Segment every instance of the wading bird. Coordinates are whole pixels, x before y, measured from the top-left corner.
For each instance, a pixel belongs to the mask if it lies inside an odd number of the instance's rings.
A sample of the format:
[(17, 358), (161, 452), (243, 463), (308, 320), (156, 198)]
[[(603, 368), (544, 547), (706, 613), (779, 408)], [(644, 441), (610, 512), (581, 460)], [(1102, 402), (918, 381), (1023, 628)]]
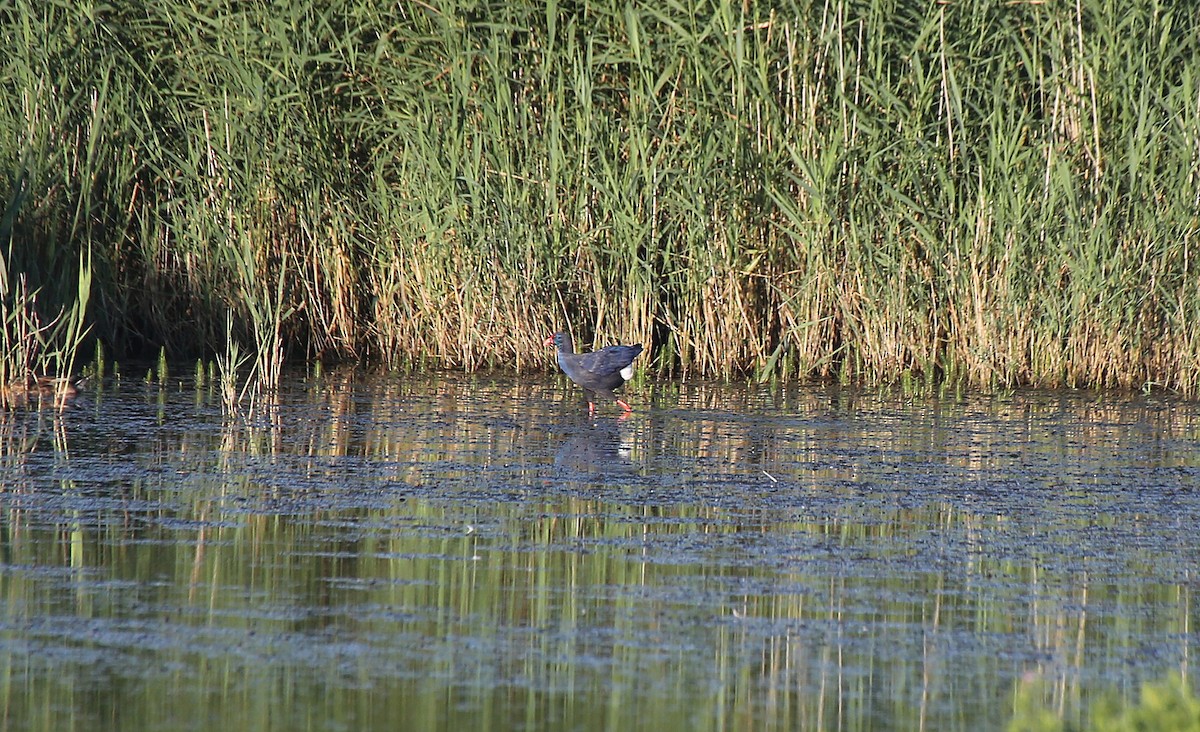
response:
[(614, 395), (613, 390), (632, 378), (633, 373), (632, 362), (643, 350), (642, 344), (609, 346), (591, 353), (575, 354), (571, 337), (565, 333), (555, 333), (546, 339), (545, 346), (555, 345), (558, 365), (571, 381), (583, 388), (589, 404), (589, 416), (594, 415), (596, 397), (600, 396), (614, 401), (624, 409), (626, 416), (633, 411), (630, 405)]

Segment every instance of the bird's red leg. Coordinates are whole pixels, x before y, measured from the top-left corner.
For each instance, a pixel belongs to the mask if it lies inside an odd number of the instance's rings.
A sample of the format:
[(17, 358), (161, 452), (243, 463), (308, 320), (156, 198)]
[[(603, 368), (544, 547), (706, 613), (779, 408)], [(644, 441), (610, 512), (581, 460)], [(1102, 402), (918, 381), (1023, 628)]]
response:
[(589, 401), (588, 403), (589, 407), (589, 417), (593, 417), (595, 412), (595, 406), (593, 402)]
[(632, 413), (632, 407), (624, 401), (618, 398), (616, 402), (625, 410), (626, 414)]

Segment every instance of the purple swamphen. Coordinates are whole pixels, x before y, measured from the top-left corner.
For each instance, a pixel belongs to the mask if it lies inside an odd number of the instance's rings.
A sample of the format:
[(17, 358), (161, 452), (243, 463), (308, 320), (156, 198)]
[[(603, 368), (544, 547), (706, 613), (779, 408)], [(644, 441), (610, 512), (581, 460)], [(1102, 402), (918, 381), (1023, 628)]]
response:
[(594, 414), (597, 395), (617, 402), (628, 414), (633, 411), (629, 404), (614, 395), (613, 390), (632, 378), (633, 373), (632, 362), (643, 350), (642, 344), (609, 346), (591, 353), (575, 354), (571, 337), (565, 333), (556, 333), (547, 338), (544, 345), (555, 345), (558, 365), (571, 381), (583, 388), (589, 404), (589, 415)]

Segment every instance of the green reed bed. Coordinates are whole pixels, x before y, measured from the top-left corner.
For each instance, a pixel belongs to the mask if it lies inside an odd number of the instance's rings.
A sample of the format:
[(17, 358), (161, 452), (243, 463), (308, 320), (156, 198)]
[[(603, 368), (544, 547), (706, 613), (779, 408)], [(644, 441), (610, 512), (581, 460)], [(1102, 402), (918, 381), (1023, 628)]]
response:
[(636, 339), (652, 345), (651, 370), (710, 375), (888, 380), (912, 376), (970, 384), (1159, 385), (1195, 394), (1200, 384), (1200, 291), (1195, 275), (1200, 129), (1200, 17), (1148, 0), (1130, 3), (722, 2), (376, 3), (352, 0), (315, 7), (217, 1), (107, 4), (20, 0), (0, 11), (3, 42), (0, 161), (12, 181), (1, 239), (6, 265), (70, 305), (81, 253), (91, 252), (93, 281), (87, 321), (114, 354), (222, 355), (237, 343), (269, 385), (283, 359), (365, 359), (397, 367), (545, 367), (540, 342), (551, 329), (569, 326), (585, 345)]

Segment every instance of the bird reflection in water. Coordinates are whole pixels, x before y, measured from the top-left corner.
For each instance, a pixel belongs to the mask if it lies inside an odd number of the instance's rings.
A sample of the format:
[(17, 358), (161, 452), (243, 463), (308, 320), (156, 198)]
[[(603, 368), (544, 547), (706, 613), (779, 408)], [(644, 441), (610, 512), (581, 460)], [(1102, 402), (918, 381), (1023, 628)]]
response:
[(622, 424), (622, 420), (614, 419), (582, 424), (572, 430), (555, 454), (555, 467), (590, 473), (623, 473), (632, 471), (634, 467), (631, 458), (634, 441), (632, 427)]

